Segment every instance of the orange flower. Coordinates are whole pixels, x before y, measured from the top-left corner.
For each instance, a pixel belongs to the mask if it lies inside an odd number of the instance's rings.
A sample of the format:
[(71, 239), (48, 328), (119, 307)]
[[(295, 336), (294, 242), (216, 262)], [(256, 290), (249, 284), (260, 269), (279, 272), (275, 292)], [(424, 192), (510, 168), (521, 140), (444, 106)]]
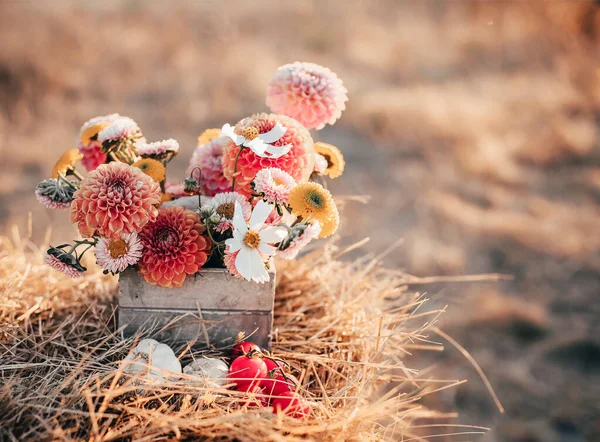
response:
[(55, 164), (52, 170), (51, 178), (58, 178), (58, 174), (60, 173), (64, 176), (66, 176), (68, 172), (73, 170), (76, 163), (84, 157), (79, 151), (79, 149), (75, 148), (66, 151)]
[(144, 248), (141, 260), (139, 261), (140, 273), (147, 283), (169, 288), (182, 286), (187, 275), (192, 275), (198, 272), (209, 258), (211, 247), (211, 241), (204, 235), (205, 229), (198, 214), (180, 207), (161, 208), (156, 220), (146, 225), (140, 235)]

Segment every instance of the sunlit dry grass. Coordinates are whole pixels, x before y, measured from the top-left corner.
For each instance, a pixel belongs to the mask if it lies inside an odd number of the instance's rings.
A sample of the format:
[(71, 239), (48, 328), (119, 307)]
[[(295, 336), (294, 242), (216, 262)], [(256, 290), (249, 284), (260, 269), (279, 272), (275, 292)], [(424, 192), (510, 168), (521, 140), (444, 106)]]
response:
[[(40, 250), (16, 234), (12, 241), (2, 236), (0, 254), (1, 325), (0, 378), (0, 434), (11, 440), (162, 440), (174, 437), (217, 438), (261, 441), (286, 439), (353, 440), (411, 440), (422, 435), (448, 430), (431, 425), (450, 416), (426, 409), (417, 402), (426, 394), (458, 384), (454, 381), (434, 380), (405, 366), (406, 356), (414, 351), (440, 350), (442, 345), (427, 337), (441, 311), (420, 311), (425, 298), (406, 289), (406, 283), (417, 279), (382, 269), (376, 259), (366, 256), (352, 263), (343, 263), (332, 257), (340, 252), (331, 244), (282, 269), (277, 289), (274, 353), (288, 361), (301, 381), (301, 392), (311, 403), (311, 418), (302, 421), (272, 414), (269, 409), (254, 409), (246, 407), (242, 395), (223, 388), (211, 389), (194, 384), (188, 377), (161, 387), (134, 385), (134, 379), (124, 374), (120, 363), (139, 337), (124, 339), (115, 327), (115, 280), (100, 273), (92, 273), (78, 280), (70, 280), (43, 264)], [(182, 344), (174, 348), (184, 364), (199, 353)], [(452, 432), (480, 433), (482, 429), (451, 427)], [(214, 350), (210, 354), (223, 356)]]

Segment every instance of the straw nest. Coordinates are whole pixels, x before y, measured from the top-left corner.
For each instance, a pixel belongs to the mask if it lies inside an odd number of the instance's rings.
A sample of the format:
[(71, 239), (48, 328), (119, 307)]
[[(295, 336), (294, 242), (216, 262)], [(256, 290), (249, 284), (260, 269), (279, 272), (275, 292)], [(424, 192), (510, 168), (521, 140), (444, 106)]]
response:
[[(403, 364), (404, 357), (416, 350), (440, 347), (427, 340), (427, 328), (434, 323), (439, 311), (420, 311), (425, 298), (407, 290), (408, 275), (381, 268), (377, 260), (366, 256), (352, 262), (337, 260), (342, 253), (330, 244), (285, 267), (277, 287), (274, 354), (288, 361), (301, 381), (301, 393), (311, 404), (311, 418), (300, 420), (272, 413), (270, 408), (250, 408), (240, 393), (225, 389), (205, 388), (184, 378), (159, 387), (135, 385), (135, 380), (123, 373), (121, 361), (143, 335), (125, 339), (115, 327), (116, 280), (96, 272), (77, 280), (71, 280), (44, 265), (41, 250), (17, 236), (11, 240), (0, 236), (0, 284), (2, 295), (0, 309), (0, 439), (15, 440), (234, 440), (255, 441), (288, 440), (414, 440), (439, 430), (433, 419), (445, 417), (418, 404), (420, 397), (451, 384), (422, 378)], [(201, 354), (187, 345), (172, 346), (184, 364)]]

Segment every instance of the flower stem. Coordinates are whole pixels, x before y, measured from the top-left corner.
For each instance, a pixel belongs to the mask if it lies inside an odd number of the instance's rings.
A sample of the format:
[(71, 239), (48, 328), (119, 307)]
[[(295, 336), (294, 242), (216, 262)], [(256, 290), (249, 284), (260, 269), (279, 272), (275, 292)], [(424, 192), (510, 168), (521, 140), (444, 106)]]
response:
[(240, 148), (237, 154), (236, 155), (234, 165), (234, 172), (232, 178), (232, 192), (235, 192), (235, 182), (236, 178), (238, 161), (241, 153), (244, 147), (242, 146), (240, 146)]

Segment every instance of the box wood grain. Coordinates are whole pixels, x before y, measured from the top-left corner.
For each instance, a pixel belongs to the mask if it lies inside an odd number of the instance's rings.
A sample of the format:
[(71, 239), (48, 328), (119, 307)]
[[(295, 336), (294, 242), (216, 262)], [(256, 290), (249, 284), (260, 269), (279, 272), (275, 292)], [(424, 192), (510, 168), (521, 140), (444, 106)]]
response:
[(131, 269), (119, 274), (119, 310), (118, 321), (119, 327), (124, 327), (124, 335), (131, 336), (141, 328), (152, 328), (157, 331), (169, 323), (169, 327), (154, 337), (161, 339), (171, 339), (177, 341), (186, 341), (195, 340), (200, 344), (206, 344), (207, 338), (209, 344), (218, 348), (231, 345), (239, 331), (248, 334), (254, 333), (251, 340), (264, 348), (269, 348), (273, 318), (275, 287), (275, 271), (273, 266), (270, 272), (271, 281), (262, 285), (235, 278), (225, 269), (204, 269), (195, 276), (187, 277), (182, 288), (164, 288), (148, 284), (135, 270)]

